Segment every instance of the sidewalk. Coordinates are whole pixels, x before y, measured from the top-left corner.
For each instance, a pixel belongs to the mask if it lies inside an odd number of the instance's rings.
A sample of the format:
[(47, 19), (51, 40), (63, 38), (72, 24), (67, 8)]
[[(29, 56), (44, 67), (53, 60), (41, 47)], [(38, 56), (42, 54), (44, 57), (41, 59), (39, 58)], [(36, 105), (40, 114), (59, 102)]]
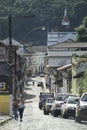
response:
[(0, 125), (6, 122), (7, 122), (7, 121), (12, 119), (13, 118), (8, 115), (0, 115)]
[[(1, 125), (10, 120), (13, 119), (13, 118), (8, 115), (4, 115), (0, 114), (0, 125)], [(29, 91), (29, 95), (31, 90), (33, 92), (32, 90), (33, 88), (34, 90), (34, 87), (31, 87), (32, 89), (30, 90)], [(37, 89), (36, 85), (38, 84), (36, 84), (35, 83), (35, 89)], [(29, 88), (29, 84), (27, 87)], [(31, 86), (32, 86), (32, 85), (31, 84)], [(44, 91), (44, 90), (43, 89), (43, 91)], [(48, 90), (47, 89), (47, 91), (48, 91)], [(33, 95), (33, 94), (32, 93), (32, 95)], [(31, 97), (30, 98), (31, 100)]]

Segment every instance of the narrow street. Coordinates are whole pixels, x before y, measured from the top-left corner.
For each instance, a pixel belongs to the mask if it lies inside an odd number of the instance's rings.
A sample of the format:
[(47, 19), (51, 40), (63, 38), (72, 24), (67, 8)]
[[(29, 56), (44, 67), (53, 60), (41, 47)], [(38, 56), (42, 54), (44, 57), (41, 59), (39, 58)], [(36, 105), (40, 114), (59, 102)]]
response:
[(80, 124), (75, 122), (74, 119), (63, 119), (60, 117), (54, 117), (50, 115), (45, 115), (43, 114), (43, 110), (41, 110), (38, 108), (39, 94), (42, 90), (40, 87), (37, 87), (37, 80), (35, 81), (35, 85), (33, 88), (32, 84), (30, 84), (27, 86), (25, 86), (25, 90), (26, 94), (25, 99), (26, 97), (25, 104), (25, 108), (23, 122), (17, 121), (13, 119), (5, 124), (4, 123), (1, 127), (0, 125), (0, 130), (86, 130), (87, 128), (87, 123), (84, 123), (86, 122)]

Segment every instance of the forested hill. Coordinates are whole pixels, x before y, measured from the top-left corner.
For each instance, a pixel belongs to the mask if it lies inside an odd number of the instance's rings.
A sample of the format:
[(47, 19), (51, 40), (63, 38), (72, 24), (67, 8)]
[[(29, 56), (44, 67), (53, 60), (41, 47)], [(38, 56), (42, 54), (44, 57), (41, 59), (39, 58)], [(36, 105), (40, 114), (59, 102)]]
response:
[[(23, 37), (30, 31), (34, 28), (36, 28), (43, 25), (48, 29), (52, 29), (52, 28), (61, 30), (61, 21), (63, 17), (64, 13), (64, 10), (67, 9), (70, 22), (70, 29), (72, 30), (76, 27), (80, 25), (84, 16), (87, 16), (87, 0), (0, 0), (0, 39), (3, 39), (8, 37), (8, 19), (4, 19), (3, 17), (11, 15), (13, 16), (17, 16), (18, 17), (12, 18), (12, 31), (14, 39), (19, 40), (17, 41), (22, 41)], [(38, 30), (32, 31), (32, 33), (28, 36), (27, 36), (24, 42), (33, 42), (37, 44), (46, 44), (46, 34), (47, 30), (43, 31), (40, 29), (36, 29)], [(19, 16), (28, 16), (32, 15), (33, 14), (36, 16), (34, 17), (26, 17), (28, 18), (22, 17), (20, 18)]]

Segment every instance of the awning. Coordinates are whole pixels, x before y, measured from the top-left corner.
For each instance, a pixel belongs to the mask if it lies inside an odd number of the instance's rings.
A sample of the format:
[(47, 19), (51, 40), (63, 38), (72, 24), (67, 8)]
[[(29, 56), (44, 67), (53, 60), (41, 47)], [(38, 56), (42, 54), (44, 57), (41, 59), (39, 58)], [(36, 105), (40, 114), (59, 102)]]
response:
[(72, 64), (70, 64), (57, 68), (57, 70), (61, 70), (62, 71), (68, 69), (72, 67)]
[(83, 71), (78, 73), (74, 76), (72, 77), (74, 78), (79, 78), (83, 76), (85, 72), (86, 71)]

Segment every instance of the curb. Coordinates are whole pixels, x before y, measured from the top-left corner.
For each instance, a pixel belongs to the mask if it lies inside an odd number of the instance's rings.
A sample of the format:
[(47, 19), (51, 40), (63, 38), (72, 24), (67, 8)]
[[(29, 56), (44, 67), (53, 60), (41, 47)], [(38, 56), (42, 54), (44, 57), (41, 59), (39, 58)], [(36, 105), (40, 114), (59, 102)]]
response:
[(13, 119), (12, 117), (8, 117), (7, 119), (3, 119), (0, 123), (0, 125), (4, 125), (3, 124), (8, 122), (9, 121)]

